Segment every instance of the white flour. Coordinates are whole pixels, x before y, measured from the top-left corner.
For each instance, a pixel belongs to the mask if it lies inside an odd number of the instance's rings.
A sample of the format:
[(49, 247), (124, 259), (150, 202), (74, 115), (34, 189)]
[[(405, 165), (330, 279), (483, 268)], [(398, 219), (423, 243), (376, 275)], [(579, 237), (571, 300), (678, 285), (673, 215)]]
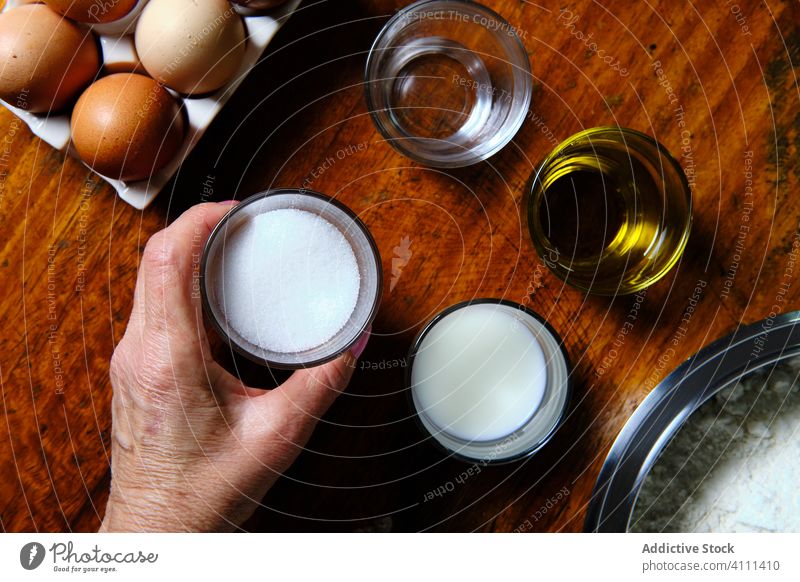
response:
[(636, 504), (630, 530), (636, 532), (800, 532), (800, 385), (798, 381), (800, 362), (799, 357), (780, 364), (771, 374), (754, 372), (736, 385), (719, 393), (694, 413), (661, 455), (645, 481)]

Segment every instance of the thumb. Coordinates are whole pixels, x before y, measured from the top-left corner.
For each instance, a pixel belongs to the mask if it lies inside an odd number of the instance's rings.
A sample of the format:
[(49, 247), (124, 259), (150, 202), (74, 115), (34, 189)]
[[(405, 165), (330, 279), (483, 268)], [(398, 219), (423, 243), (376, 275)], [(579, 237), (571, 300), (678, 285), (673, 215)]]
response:
[(350, 351), (335, 360), (314, 368), (296, 370), (289, 379), (271, 393), (275, 400), (282, 400), (287, 409), (287, 416), (300, 422), (303, 416), (314, 423), (324, 414), (342, 391), (347, 387), (355, 369), (357, 361), (367, 344), (370, 336), (370, 330), (367, 330), (357, 341)]
[[(335, 360), (317, 367), (297, 370), (282, 385), (271, 391), (247, 399), (248, 403), (245, 414), (254, 418), (249, 419), (251, 425), (260, 425), (273, 432), (279, 432), (281, 439), (300, 447), (306, 443), (318, 421), (347, 386), (355, 370), (357, 361), (369, 340), (370, 334), (367, 330), (348, 352)], [(264, 418), (273, 418), (276, 422), (270, 426), (263, 423)]]
[(295, 371), (285, 383), (271, 393), (270, 397), (273, 401), (270, 405), (279, 407), (282, 412), (281, 416), (288, 420), (290, 424), (298, 425), (307, 423), (314, 424), (324, 415), (338, 396), (348, 385), (355, 368), (355, 359), (349, 353), (339, 358), (318, 367)]

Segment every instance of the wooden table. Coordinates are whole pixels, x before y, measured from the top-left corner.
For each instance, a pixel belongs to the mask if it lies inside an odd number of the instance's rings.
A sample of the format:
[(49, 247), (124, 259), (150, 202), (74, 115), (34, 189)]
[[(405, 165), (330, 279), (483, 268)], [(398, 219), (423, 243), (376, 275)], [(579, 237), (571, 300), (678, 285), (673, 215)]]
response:
[[(98, 528), (109, 486), (110, 396), (108, 360), (126, 325), (139, 258), (146, 239), (203, 196), (204, 184), (212, 183), (213, 199), (240, 198), (272, 186), (306, 186), (335, 196), (359, 213), (376, 237), (383, 258), (386, 286), (373, 337), (350, 389), (334, 406), (299, 461), (271, 492), (247, 527), (254, 530), (386, 530), (579, 531), (600, 465), (620, 428), (655, 383), (697, 349), (741, 324), (800, 307), (800, 268), (789, 260), (799, 235), (800, 121), (800, 5), (796, 2), (742, 0), (735, 2), (570, 2), (560, 11), (555, 3), (500, 0), (486, 2), (519, 28), (532, 63), (536, 87), (530, 116), (512, 144), (488, 163), (453, 171), (432, 170), (403, 158), (378, 137), (366, 110), (361, 79), (366, 53), (386, 17), (405, 2), (327, 1), (302, 9), (278, 35), (268, 54), (227, 106), (174, 181), (148, 210), (140, 213), (123, 203), (83, 166), (44, 145), (7, 111), (0, 112), (2, 253), (0, 260), (0, 386), (3, 418), (0, 451), (0, 524), (5, 531), (86, 531)], [(526, 232), (520, 196), (535, 164), (558, 142), (582, 128), (616, 123), (645, 131), (666, 145), (694, 176), (695, 220), (687, 252), (679, 266), (641, 298), (590, 298), (562, 284), (541, 265)], [(576, 387), (568, 420), (547, 448), (528, 462), (478, 469), (440, 456), (421, 436), (409, 415), (404, 392), (405, 355), (414, 334), (433, 313), (457, 301), (481, 295), (528, 302), (561, 333), (576, 368)], [(406, 246), (411, 257), (392, 282), (392, 263)], [(627, 336), (619, 332), (632, 312), (634, 324)], [(250, 369), (247, 379), (264, 381), (264, 372)], [(424, 501), (430, 491), (447, 492)], [(701, 298), (691, 310), (696, 287)]]

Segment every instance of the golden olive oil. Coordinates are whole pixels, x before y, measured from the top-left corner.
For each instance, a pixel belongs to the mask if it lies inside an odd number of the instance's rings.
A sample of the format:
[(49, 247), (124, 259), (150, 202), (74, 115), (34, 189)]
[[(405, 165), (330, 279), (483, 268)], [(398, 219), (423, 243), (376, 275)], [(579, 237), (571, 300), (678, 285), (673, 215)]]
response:
[(530, 188), (527, 212), (532, 239), (537, 250), (556, 274), (570, 284), (589, 292), (608, 295), (637, 292), (665, 275), (678, 261), (687, 241), (691, 222), (691, 197), (689, 187), (681, 168), (662, 146), (644, 134), (623, 128), (597, 128), (577, 134), (560, 145), (539, 167)]

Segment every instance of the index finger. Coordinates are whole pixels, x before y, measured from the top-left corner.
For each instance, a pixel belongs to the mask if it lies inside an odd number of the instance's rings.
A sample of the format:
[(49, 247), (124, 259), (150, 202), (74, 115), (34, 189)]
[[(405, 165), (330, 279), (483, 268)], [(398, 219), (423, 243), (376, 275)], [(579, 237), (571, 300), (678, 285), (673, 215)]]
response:
[(199, 307), (199, 268), (205, 243), (214, 227), (232, 207), (232, 203), (204, 203), (192, 207), (186, 211), (168, 227), (152, 236), (146, 246), (141, 259), (136, 285), (131, 323), (162, 328), (167, 332), (195, 330), (196, 324), (196, 314)]

